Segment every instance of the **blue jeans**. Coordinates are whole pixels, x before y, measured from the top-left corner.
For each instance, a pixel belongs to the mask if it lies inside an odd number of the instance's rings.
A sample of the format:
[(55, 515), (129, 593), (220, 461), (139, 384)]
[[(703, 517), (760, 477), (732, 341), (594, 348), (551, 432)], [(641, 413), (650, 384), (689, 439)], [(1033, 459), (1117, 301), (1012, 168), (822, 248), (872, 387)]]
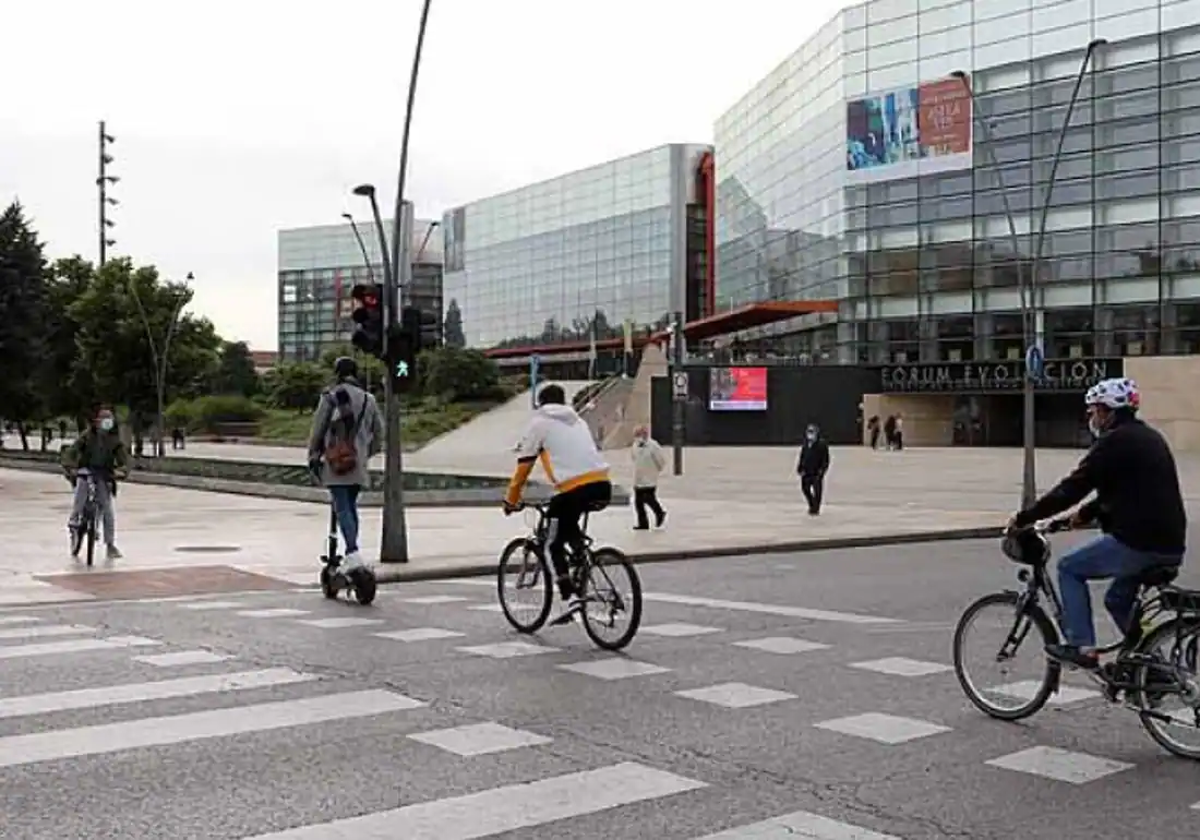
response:
[(357, 502), (361, 487), (357, 485), (330, 485), (329, 489), (333, 505), (344, 542), (344, 555), (349, 555), (358, 551), (359, 521)]
[(1128, 631), (1139, 589), (1137, 577), (1149, 568), (1182, 563), (1182, 555), (1164, 555), (1132, 549), (1106, 533), (1062, 555), (1058, 563), (1058, 581), (1064, 610), (1063, 629), (1067, 644), (1084, 648), (1095, 647), (1096, 639), (1088, 584), (1089, 580), (1114, 579), (1105, 596), (1105, 605), (1120, 631), (1124, 634)]

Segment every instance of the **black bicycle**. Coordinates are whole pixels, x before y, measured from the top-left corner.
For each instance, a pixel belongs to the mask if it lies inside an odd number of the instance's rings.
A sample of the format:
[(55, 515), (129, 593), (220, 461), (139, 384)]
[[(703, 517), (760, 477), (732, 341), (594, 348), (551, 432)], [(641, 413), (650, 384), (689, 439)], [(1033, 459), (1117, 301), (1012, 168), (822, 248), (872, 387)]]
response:
[[(1044, 647), (1062, 641), (1063, 608), (1059, 595), (1047, 572), (1052, 546), (1045, 535), (1070, 528), (1064, 518), (1043, 523), (1006, 538), (1004, 554), (1024, 567), (1016, 575), (1023, 588), (990, 594), (978, 599), (965, 610), (955, 630), (953, 645), (954, 667), (962, 688), (973, 704), (989, 716), (1011, 722), (1034, 715), (1060, 690), (1063, 664), (1046, 656)], [(1200, 678), (1197, 674), (1197, 660), (1200, 649), (1200, 591), (1172, 586), (1179, 570), (1171, 567), (1152, 568), (1138, 579), (1139, 593), (1129, 631), (1119, 641), (1098, 649), (1100, 656), (1117, 655), (1096, 670), (1084, 670), (1100, 687), (1104, 698), (1136, 712), (1149, 735), (1163, 748), (1180, 757), (1200, 760)], [(965, 664), (983, 615), (995, 612), (994, 623), (1001, 641), (980, 641), (985, 662), (1000, 664), (999, 678), (979, 679)], [(1035, 679), (1013, 679), (1017, 651), (1023, 644), (1034, 647)], [(1194, 747), (1177, 741), (1170, 730), (1193, 733), (1198, 739)], [(1173, 713), (1164, 710), (1165, 703), (1177, 699), (1182, 707)]]
[[(568, 548), (568, 561), (574, 588), (584, 602), (580, 612), (585, 632), (596, 645), (607, 650), (619, 650), (627, 646), (636, 635), (642, 615), (642, 596), (640, 580), (634, 566), (619, 549), (612, 547), (594, 548), (592, 539), (587, 534), (588, 517), (586, 512), (581, 523), (582, 545)], [(530, 536), (514, 539), (506, 545), (500, 557), (498, 572), (498, 590), (500, 603), (506, 619), (519, 633), (532, 634), (541, 629), (549, 618), (554, 598), (554, 578), (547, 557), (547, 503), (524, 503), (518, 508), (537, 511), (537, 519)], [(526, 592), (533, 594), (535, 600), (529, 607), (531, 617), (528, 621), (518, 617), (517, 597)], [(616, 628), (619, 618), (628, 619), (624, 631), (611, 640), (602, 632)], [(618, 569), (627, 577), (627, 586), (624, 593), (612, 580)], [(514, 577), (513, 595), (509, 595), (505, 582)]]
[(70, 539), (71, 556), (77, 558), (86, 539), (86, 562), (88, 567), (92, 567), (94, 563), (94, 557), (97, 534), (97, 515), (98, 511), (97, 486), (97, 478), (95, 474), (81, 471), (77, 475), (77, 479), (84, 479), (87, 483), (87, 495), (80, 518), (71, 531)]

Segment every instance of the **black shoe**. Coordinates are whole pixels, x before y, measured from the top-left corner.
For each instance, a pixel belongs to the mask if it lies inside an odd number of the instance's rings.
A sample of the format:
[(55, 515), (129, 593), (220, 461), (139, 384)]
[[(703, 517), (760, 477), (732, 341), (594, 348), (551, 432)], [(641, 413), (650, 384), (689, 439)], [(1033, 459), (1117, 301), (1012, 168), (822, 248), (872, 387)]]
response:
[(665, 511), (656, 517), (656, 528), (662, 528), (665, 522), (667, 515)]
[(1097, 670), (1100, 664), (1098, 656), (1093, 653), (1084, 653), (1077, 646), (1052, 644), (1045, 646), (1045, 652), (1050, 658), (1063, 663), (1072, 665), (1085, 670)]
[(649, 530), (649, 525), (636, 525), (631, 529), (635, 531), (640, 531)]

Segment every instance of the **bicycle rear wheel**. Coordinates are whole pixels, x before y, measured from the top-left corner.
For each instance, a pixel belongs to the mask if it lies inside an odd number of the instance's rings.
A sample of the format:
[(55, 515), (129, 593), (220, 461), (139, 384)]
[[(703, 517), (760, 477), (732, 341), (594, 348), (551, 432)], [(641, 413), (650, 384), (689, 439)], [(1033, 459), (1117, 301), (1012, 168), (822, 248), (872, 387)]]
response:
[[(582, 616), (585, 632), (598, 647), (612, 651), (623, 649), (634, 639), (639, 627), (642, 614), (642, 594), (639, 577), (634, 566), (622, 552), (612, 547), (605, 547), (593, 552), (587, 566), (583, 595), (585, 601)], [(626, 619), (623, 630), (613, 637), (605, 636), (605, 631), (618, 628), (621, 617)], [(620, 587), (618, 581), (623, 576), (626, 584)]]
[[(511, 626), (519, 632), (528, 634), (537, 632), (546, 623), (551, 610), (553, 594), (553, 583), (548, 564), (540, 546), (529, 538), (518, 538), (510, 542), (504, 549), (501, 555), (498, 568), (498, 596), (503, 613)], [(511, 580), (511, 591), (507, 584)]]
[(1137, 708), (1143, 728), (1161, 747), (1178, 757), (1200, 761), (1200, 677), (1197, 659), (1200, 652), (1200, 617), (1170, 619), (1152, 630), (1137, 647), (1138, 663), (1132, 664), (1132, 683), (1138, 688), (1125, 696)]
[[(1061, 667), (1046, 656), (1043, 648), (1059, 639), (1054, 625), (1041, 607), (1031, 604), (1018, 613), (1019, 596), (1012, 591), (983, 596), (965, 610), (956, 627), (953, 643), (954, 669), (964, 692), (973, 704), (987, 715), (1001, 720), (1016, 721), (1033, 715), (1043, 707), (1057, 687)], [(985, 660), (997, 665), (998, 675), (984, 677), (967, 665), (972, 651), (982, 654)], [(1014, 674), (1014, 664), (1019, 648), (1033, 654), (1033, 664), (1026, 679)], [(993, 628), (997, 631), (989, 634), (985, 631)]]

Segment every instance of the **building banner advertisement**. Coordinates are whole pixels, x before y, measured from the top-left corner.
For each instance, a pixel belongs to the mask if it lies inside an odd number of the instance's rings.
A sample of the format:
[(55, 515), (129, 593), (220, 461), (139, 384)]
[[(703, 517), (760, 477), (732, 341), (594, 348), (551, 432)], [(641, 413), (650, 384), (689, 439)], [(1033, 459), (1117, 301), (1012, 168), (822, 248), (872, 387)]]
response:
[(765, 411), (768, 407), (767, 380), (767, 368), (732, 367), (730, 368), (712, 368), (710, 374), (709, 410), (717, 411)]
[[(1025, 363), (1021, 361), (1002, 362), (934, 363), (894, 365), (880, 368), (880, 384), (882, 392), (938, 393), (972, 393), (1023, 390), (1025, 379)], [(1045, 391), (1084, 391), (1101, 380), (1123, 375), (1123, 360), (1119, 358), (1045, 360), (1042, 376), (1035, 380), (1035, 389)]]
[(870, 95), (847, 102), (847, 178), (852, 184), (898, 179), (972, 167), (972, 101), (966, 86), (958, 78), (948, 78)]

